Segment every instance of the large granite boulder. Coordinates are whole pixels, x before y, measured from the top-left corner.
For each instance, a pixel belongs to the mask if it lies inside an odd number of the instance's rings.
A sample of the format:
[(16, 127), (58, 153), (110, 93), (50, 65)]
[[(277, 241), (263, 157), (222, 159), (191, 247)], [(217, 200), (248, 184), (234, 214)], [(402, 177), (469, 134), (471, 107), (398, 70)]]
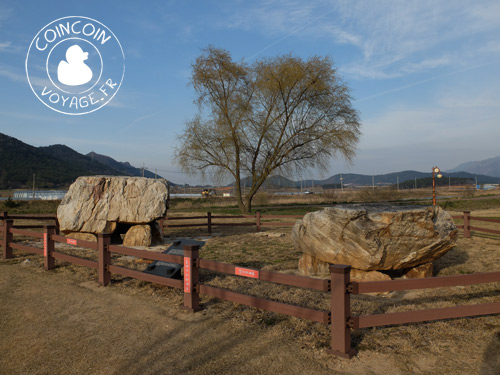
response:
[(313, 274), (325, 267), (325, 263), (350, 265), (356, 269), (368, 271), (379, 270), (396, 270), (412, 268), (437, 259), (454, 247), (457, 236), (457, 230), (449, 213), (437, 207), (364, 205), (346, 205), (328, 208), (306, 214), (302, 220), (297, 221), (292, 230), (292, 238), (296, 249), (305, 253), (299, 264), (299, 270), (305, 274)]
[(151, 225), (166, 214), (169, 196), (169, 189), (168, 182), (163, 179), (152, 179), (136, 177), (89, 176), (91, 177), (80, 177), (72, 184), (57, 210), (57, 215), (61, 231), (67, 233), (71, 232), (98, 233), (113, 233), (119, 228), (125, 228), (139, 224), (143, 225), (147, 224)]

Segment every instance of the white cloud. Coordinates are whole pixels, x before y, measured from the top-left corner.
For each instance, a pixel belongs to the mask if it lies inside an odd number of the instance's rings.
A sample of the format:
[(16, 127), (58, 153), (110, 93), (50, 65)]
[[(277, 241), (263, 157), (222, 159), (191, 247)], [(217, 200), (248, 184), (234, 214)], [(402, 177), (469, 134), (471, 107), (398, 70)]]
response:
[[(18, 82), (28, 84), (28, 80), (26, 74), (17, 70), (15, 70), (9, 67), (0, 65), (0, 76), (5, 77), (14, 82)], [(37, 77), (39, 76), (30, 75), (30, 79), (31, 85), (38, 88), (42, 88), (46, 86), (48, 87), (52, 85), (49, 79), (45, 78)]]
[[(439, 91), (431, 100), (433, 104), (416, 106), (412, 104), (395, 108), (388, 108), (380, 115), (366, 120), (363, 124), (363, 135), (359, 147), (361, 151), (360, 155), (368, 151), (393, 155), (388, 160), (397, 160), (397, 149), (405, 149), (409, 154), (413, 153), (418, 154), (419, 150), (440, 150), (445, 149), (455, 156), (464, 153), (471, 157), (475, 153), (485, 156), (498, 154), (498, 138), (500, 137), (498, 103), (500, 96), (500, 89), (492, 88), (484, 93), (468, 92), (461, 91), (459, 87), (451, 87)], [(451, 164), (449, 168), (455, 167)]]
[(14, 12), (12, 8), (10, 7), (8, 7), (4, 4), (0, 4), (0, 26), (2, 26), (13, 16)]
[(11, 41), (3, 41), (5, 42), (0, 42), (0, 53), (15, 53), (20, 51), (23, 50), (23, 47), (19, 45), (13, 45)]
[[(272, 1), (258, 2), (246, 9), (233, 10), (229, 17), (218, 26), (251, 30), (255, 30), (276, 39), (271, 46), (293, 34), (297, 38), (321, 40), (329, 39), (332, 44), (352, 45), (358, 49), (360, 55), (341, 68), (342, 72), (361, 77), (385, 79), (446, 66), (467, 65), (477, 58), (475, 51), (482, 47), (478, 40), (500, 34), (500, 3), (495, 0), (460, 0), (451, 2), (447, 0), (422, 0), (408, 1), (390, 0), (382, 2), (376, 2), (368, 0), (330, 0), (311, 3)], [(498, 42), (491, 42), (489, 51), (483, 47), (482, 53), (487, 53), (498, 48)]]

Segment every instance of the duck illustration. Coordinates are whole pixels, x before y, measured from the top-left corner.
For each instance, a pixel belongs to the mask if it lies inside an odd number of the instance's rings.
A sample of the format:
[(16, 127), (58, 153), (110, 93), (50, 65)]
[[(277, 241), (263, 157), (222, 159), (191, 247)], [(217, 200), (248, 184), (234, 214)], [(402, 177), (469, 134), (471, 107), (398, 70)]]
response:
[(79, 45), (73, 45), (66, 50), (66, 61), (62, 60), (58, 65), (57, 74), (59, 82), (65, 85), (72, 86), (79, 86), (87, 83), (92, 79), (93, 73), (89, 66), (86, 65), (84, 61), (88, 59), (88, 52), (84, 52)]

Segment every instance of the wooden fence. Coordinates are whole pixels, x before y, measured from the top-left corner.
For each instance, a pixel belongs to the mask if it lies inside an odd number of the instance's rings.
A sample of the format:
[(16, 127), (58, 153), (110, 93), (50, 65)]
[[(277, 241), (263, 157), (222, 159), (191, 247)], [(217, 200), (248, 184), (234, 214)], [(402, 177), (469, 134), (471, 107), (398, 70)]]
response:
[(475, 216), (471, 216), (470, 211), (464, 211), (462, 216), (452, 216), (453, 220), (454, 219), (464, 220), (462, 225), (457, 225), (457, 228), (463, 229), (465, 238), (471, 238), (472, 231), (482, 232), (492, 234), (500, 234), (500, 230), (496, 230), (485, 228), (476, 227), (471, 225), (471, 221), (479, 221), (483, 222), (496, 223), (500, 224), (500, 219), (486, 218), (479, 217)]
[[(4, 221), (8, 219), (15, 220), (15, 219), (20, 220), (32, 220), (41, 221), (39, 220), (48, 221), (54, 221), (55, 228), (57, 233), (59, 233), (59, 223), (56, 215), (51, 215), (43, 214), (21, 215), (9, 215), (8, 212), (2, 211), (4, 212), (0, 212), (0, 220)], [(15, 225), (14, 228), (23, 229), (41, 229), (45, 226), (41, 224), (36, 224), (34, 225)]]
[[(356, 316), (351, 313), (351, 295), (356, 295), (370, 293), (469, 285), (485, 283), (500, 282), (500, 272), (481, 273), (465, 275), (382, 281), (355, 282), (350, 280), (350, 265), (330, 265), (330, 279), (319, 279), (243, 267), (199, 258), (199, 246), (185, 246), (183, 256), (157, 253), (111, 244), (110, 234), (99, 234), (97, 243), (73, 239), (57, 235), (55, 225), (45, 225), (42, 233), (14, 227), (12, 219), (4, 219), (1, 232), (3, 236), (0, 245), (3, 249), (3, 259), (13, 258), (13, 249), (44, 256), (44, 269), (49, 270), (55, 268), (55, 260), (73, 263), (97, 270), (99, 283), (104, 286), (110, 283), (112, 273), (179, 289), (184, 292), (184, 308), (192, 312), (200, 311), (199, 298), (200, 294), (325, 324), (331, 324), (331, 347), (329, 353), (349, 359), (357, 353), (351, 345), (351, 330), (355, 329), (465, 317), (495, 314), (500, 314), (500, 302), (477, 304), (434, 309)], [(243, 294), (226, 289), (202, 284), (199, 277), (200, 270), (208, 270), (280, 284), (316, 290), (326, 293), (330, 292), (331, 304), (330, 311), (312, 309)], [(183, 280), (179, 280), (153, 275), (112, 264), (111, 253), (116, 253), (140, 258), (181, 264), (184, 268)], [(62, 243), (97, 250), (97, 261), (86, 259), (56, 251), (54, 243)], [(27, 245), (14, 241), (14, 235), (26, 236), (42, 240), (41, 247)]]
[(434, 277), (419, 279), (403, 279), (397, 280), (360, 282), (350, 281), (350, 266), (331, 266), (332, 274), (331, 308), (333, 317), (331, 330), (332, 334), (332, 345), (331, 352), (346, 358), (350, 358), (357, 353), (351, 346), (351, 329), (354, 329), (430, 321), (445, 319), (495, 314), (500, 314), (500, 302), (489, 303), (423, 310), (357, 316), (351, 315), (351, 295), (379, 292), (384, 292), (470, 285), (495, 282), (500, 282), (500, 272), (481, 273), (465, 275)]
[[(199, 273), (201, 269), (280, 284), (316, 290), (326, 292), (330, 291), (331, 281), (327, 280), (254, 269), (199, 258), (199, 246), (185, 246), (183, 256), (159, 253), (111, 244), (111, 234), (98, 234), (97, 243), (70, 238), (56, 234), (55, 225), (44, 225), (44, 232), (38, 232), (15, 228), (13, 224), (13, 219), (4, 219), (0, 233), (3, 237), (0, 244), (3, 249), (3, 259), (13, 258), (13, 249), (44, 256), (44, 269), (49, 270), (54, 269), (56, 260), (72, 263), (97, 270), (99, 283), (104, 286), (110, 283), (112, 274), (116, 274), (183, 290), (184, 294), (184, 308), (192, 312), (200, 310), (199, 298), (200, 294), (292, 316), (325, 324), (331, 324), (331, 312), (303, 307), (238, 293), (227, 289), (201, 284), (199, 280)], [(146, 259), (180, 264), (184, 266), (183, 281), (150, 274), (116, 265), (112, 263), (111, 253), (114, 253)], [(66, 254), (56, 250), (55, 243), (62, 243), (94, 250), (97, 252), (97, 261)], [(24, 244), (14, 241), (14, 236), (23, 236), (41, 240), (41, 247)]]
[[(176, 217), (168, 216), (158, 221), (162, 230), (169, 228), (205, 227), (210, 235), (214, 226), (234, 226), (255, 226), (257, 231), (260, 231), (262, 227), (268, 227), (272, 226), (279, 227), (293, 226), (295, 222), (291, 222), (269, 221), (275, 219), (295, 219), (302, 218), (304, 215), (262, 215), (259, 211), (254, 215), (214, 215), (210, 212), (207, 212), (206, 215), (190, 216), (180, 216)], [(197, 223), (179, 224), (169, 224), (173, 221), (197, 221)], [(231, 221), (220, 221), (218, 220), (231, 219)], [(247, 220), (238, 222), (234, 220)]]

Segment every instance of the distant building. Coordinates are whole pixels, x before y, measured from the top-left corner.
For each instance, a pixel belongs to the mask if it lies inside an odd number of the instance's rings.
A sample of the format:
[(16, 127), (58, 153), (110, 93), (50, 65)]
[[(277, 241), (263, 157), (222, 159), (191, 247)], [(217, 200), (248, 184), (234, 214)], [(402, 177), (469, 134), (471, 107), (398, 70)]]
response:
[(33, 191), (29, 191), (23, 190), (25, 191), (15, 191), (13, 194), (13, 199), (25, 200), (27, 199), (48, 200), (62, 200), (67, 192), (67, 190), (42, 190), (36, 191), (33, 195)]

